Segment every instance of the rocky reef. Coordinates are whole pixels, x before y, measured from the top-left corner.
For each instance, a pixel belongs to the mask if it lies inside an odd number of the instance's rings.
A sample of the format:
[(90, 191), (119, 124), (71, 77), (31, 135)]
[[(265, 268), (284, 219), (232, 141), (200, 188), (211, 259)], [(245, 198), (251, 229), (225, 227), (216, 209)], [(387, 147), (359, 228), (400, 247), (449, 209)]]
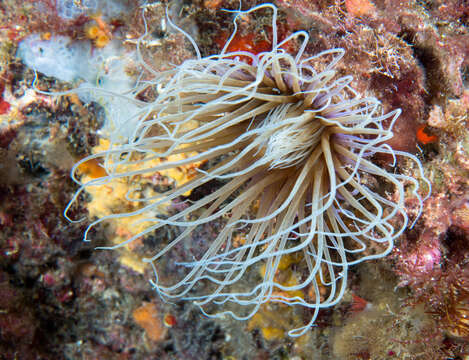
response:
[[(344, 48), (345, 56), (336, 66), (340, 75), (353, 75), (352, 87), (365, 96), (374, 96), (382, 102), (385, 112), (401, 108), (389, 147), (417, 155), (431, 184), (431, 192), (415, 225), (398, 239), (390, 256), (353, 266), (349, 271), (348, 289), (339, 305), (320, 311), (314, 327), (300, 338), (290, 338), (285, 333), (312, 315), (284, 304), (265, 303), (252, 319), (245, 321), (206, 318), (191, 302), (164, 303), (148, 282), (154, 272), (139, 260), (149, 251), (176, 238), (181, 231), (177, 226), (166, 226), (116, 251), (96, 250), (98, 246), (111, 246), (141, 232), (124, 219), (115, 219), (92, 229), (92, 242), (81, 241), (89, 222), (118, 208), (131, 209), (132, 204), (126, 199), (127, 182), (82, 193), (67, 214), (74, 219), (88, 218), (82, 222), (69, 222), (62, 213), (78, 188), (69, 175), (75, 162), (108, 146), (102, 132), (123, 123), (109, 123), (109, 109), (120, 115), (126, 111), (123, 104), (82, 92), (67, 91), (92, 84), (108, 90), (131, 91), (133, 79), (148, 76), (138, 66), (137, 49), (154, 72), (161, 72), (196, 56), (189, 40), (168, 25), (168, 17), (195, 40), (203, 56), (220, 53), (233, 28), (233, 14), (222, 9), (239, 9), (238, 0), (145, 1), (145, 22), (142, 16), (143, 1), (4, 0), (0, 7), (0, 277), (0, 359), (423, 359), (467, 359), (469, 353), (469, 8), (466, 0), (405, 1), (377, 0), (277, 0), (279, 39), (304, 29), (311, 38), (304, 52), (310, 56), (331, 48)], [(260, 53), (272, 45), (271, 11), (264, 10), (242, 18), (229, 50)], [(160, 171), (151, 176), (132, 179), (147, 193), (162, 191), (191, 180), (198, 169), (185, 165), (175, 171)], [(192, 234), (192, 246), (175, 250), (199, 256), (223, 225), (214, 221)], [(186, 194), (160, 210), (169, 216), (221, 186), (215, 179), (191, 194)], [(275, 277), (280, 282), (291, 285), (303, 277), (295, 257), (283, 257)], [(100, 178), (103, 170), (99, 161), (87, 161), (78, 168), (80, 178)], [(418, 177), (416, 165), (398, 157), (394, 169), (401, 174)], [(412, 220), (418, 216), (418, 203), (410, 198), (404, 209)], [(392, 167), (390, 156), (378, 155), (372, 161), (389, 171)], [(241, 3), (243, 11), (264, 2), (249, 0)], [(157, 94), (150, 91), (139, 94), (143, 100), (155, 98)], [(297, 51), (298, 43), (290, 41), (284, 51)], [(167, 278), (175, 271), (168, 260)], [(385, 194), (390, 201), (398, 195), (389, 191)], [(243, 243), (242, 232), (236, 240)]]

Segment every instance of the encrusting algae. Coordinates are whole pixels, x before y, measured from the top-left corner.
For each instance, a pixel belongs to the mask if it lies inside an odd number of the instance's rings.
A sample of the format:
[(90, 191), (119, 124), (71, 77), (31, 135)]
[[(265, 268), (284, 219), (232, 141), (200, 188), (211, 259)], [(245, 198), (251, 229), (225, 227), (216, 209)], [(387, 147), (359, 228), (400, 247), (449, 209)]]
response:
[[(194, 167), (198, 164), (192, 164), (165, 170), (143, 176), (137, 175), (130, 180), (117, 178), (102, 185), (88, 188), (87, 193), (91, 196), (87, 206), (89, 218), (101, 218), (110, 215), (118, 209), (126, 209), (131, 212), (140, 208), (139, 204), (126, 198), (129, 192), (137, 183), (144, 196), (154, 196), (158, 193), (154, 190), (155, 176), (164, 176), (172, 180), (175, 186), (180, 186), (191, 180), (195, 175)], [(111, 239), (112, 243), (119, 244), (145, 230), (150, 224), (144, 220), (152, 215), (152, 211), (133, 216), (113, 219), (110, 223), (114, 235)], [(97, 158), (92, 158), (80, 163), (78, 170), (81, 174), (81, 181), (87, 182), (107, 176), (106, 170)], [(144, 273), (145, 265), (131, 250), (139, 240), (121, 249), (121, 256), (120, 261), (125, 265), (140, 273)], [(109, 141), (101, 137), (99, 145), (93, 148), (93, 152), (98, 153), (105, 151), (109, 148)], [(188, 154), (173, 155), (167, 160), (179, 161), (190, 155)], [(158, 209), (159, 213), (166, 214), (169, 203), (163, 203)], [(139, 164), (126, 165), (125, 171), (139, 170)], [(151, 159), (151, 166), (157, 166), (162, 163), (163, 159)], [(135, 191), (131, 196), (139, 196)], [(190, 191), (183, 195), (188, 196)]]

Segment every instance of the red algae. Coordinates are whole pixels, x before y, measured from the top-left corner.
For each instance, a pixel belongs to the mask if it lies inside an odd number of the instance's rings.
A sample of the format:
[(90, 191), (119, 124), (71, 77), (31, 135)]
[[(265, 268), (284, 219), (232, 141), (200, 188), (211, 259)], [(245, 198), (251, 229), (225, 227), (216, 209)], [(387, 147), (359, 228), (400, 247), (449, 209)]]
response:
[[(240, 33), (237, 33), (226, 50), (226, 52), (230, 52), (245, 51), (250, 52), (254, 54), (258, 54), (269, 50), (271, 46), (270, 42), (266, 40), (259, 40), (257, 35), (253, 33), (249, 33), (245, 35), (241, 35)], [(226, 32), (219, 35), (215, 40), (216, 43), (221, 50), (225, 43), (231, 34), (231, 32)], [(240, 55), (240, 60), (250, 63), (251, 61), (248, 57)]]
[[(264, 26), (260, 32), (256, 31), (252, 31), (244, 33), (242, 30), (236, 33), (234, 37), (231, 41), (226, 50), (226, 52), (230, 52), (245, 51), (257, 55), (263, 52), (268, 52), (271, 48), (272, 30), (272, 26)], [(221, 51), (231, 34), (231, 31), (225, 31), (215, 38), (215, 43)], [(280, 42), (291, 34), (291, 30), (289, 30), (282, 24), (277, 24), (278, 41)], [(292, 53), (295, 51), (296, 45), (292, 40), (280, 46), (285, 50)], [(251, 63), (251, 58), (244, 56), (239, 56), (240, 60)]]
[(10, 104), (2, 99), (0, 99), (0, 115), (3, 115), (8, 113), (11, 107)]
[(427, 133), (428, 129), (427, 129), (426, 125), (422, 125), (418, 128), (417, 132), (416, 137), (417, 135), (417, 140), (421, 143), (425, 145), (427, 144), (436, 142), (438, 140), (438, 136), (434, 135), (430, 135)]
[(0, 115), (3, 115), (8, 113), (11, 107), (11, 106), (8, 102), (4, 100), (3, 95), (5, 89), (5, 85), (3, 81), (0, 81)]

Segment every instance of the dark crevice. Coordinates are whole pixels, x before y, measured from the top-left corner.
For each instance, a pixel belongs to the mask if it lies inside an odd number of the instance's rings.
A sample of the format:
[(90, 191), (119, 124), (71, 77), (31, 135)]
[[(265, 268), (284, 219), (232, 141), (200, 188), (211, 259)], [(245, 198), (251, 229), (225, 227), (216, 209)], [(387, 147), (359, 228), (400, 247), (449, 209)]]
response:
[(415, 34), (411, 31), (406, 30), (397, 35), (407, 43), (412, 46), (415, 57), (418, 61), (424, 70), (425, 78), (425, 88), (427, 93), (424, 100), (428, 103), (440, 102), (440, 99), (446, 91), (447, 85), (444, 80), (445, 78), (442, 69), (442, 65), (440, 60), (431, 47), (415, 43)]

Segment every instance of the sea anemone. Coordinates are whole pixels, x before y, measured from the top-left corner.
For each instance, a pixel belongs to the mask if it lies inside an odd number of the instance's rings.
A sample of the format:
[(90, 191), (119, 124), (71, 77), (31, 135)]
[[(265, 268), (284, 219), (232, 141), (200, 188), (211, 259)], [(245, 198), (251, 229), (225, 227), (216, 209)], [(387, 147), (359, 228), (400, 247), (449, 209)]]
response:
[[(406, 157), (417, 165), (419, 176), (426, 182), (420, 162), (413, 155), (393, 150), (385, 143), (393, 136), (392, 128), (401, 111), (397, 109), (385, 114), (379, 101), (372, 97), (361, 97), (350, 85), (352, 76), (338, 76), (335, 67), (344, 54), (344, 49), (330, 49), (313, 56), (304, 55), (309, 36), (306, 31), (297, 31), (280, 42), (277, 36), (277, 8), (271, 4), (263, 4), (246, 11), (234, 11), (234, 30), (220, 54), (202, 57), (194, 41), (168, 19), (169, 23), (189, 38), (198, 56), (159, 74), (140, 59), (143, 66), (152, 72), (152, 79), (139, 83), (133, 94), (119, 95), (138, 107), (139, 111), (128, 123), (133, 125), (124, 142), (121, 136), (110, 134), (110, 149), (82, 160), (72, 171), (73, 179), (81, 185), (72, 202), (86, 189), (124, 179), (131, 183), (133, 178), (196, 163), (204, 163), (190, 181), (157, 195), (132, 197), (132, 190), (127, 195), (127, 200), (140, 204), (136, 210), (105, 216), (91, 223), (85, 235), (87, 241), (90, 228), (109, 219), (143, 215), (148, 225), (146, 229), (118, 245), (103, 248), (116, 249), (168, 225), (182, 229), (177, 237), (143, 261), (152, 265), (156, 277), (150, 282), (164, 300), (184, 299), (194, 301), (206, 315), (217, 317), (228, 314), (237, 319), (249, 319), (266, 301), (302, 306), (310, 311), (311, 319), (303, 326), (288, 333), (298, 337), (313, 325), (320, 309), (335, 305), (340, 301), (346, 288), (348, 267), (365, 260), (384, 257), (392, 250), (394, 242), (409, 224), (404, 202), (407, 195), (416, 197), (421, 204), (418, 180), (396, 172), (396, 156)], [(227, 52), (228, 46), (235, 36), (238, 17), (263, 8), (272, 9), (272, 49), (255, 55), (245, 51)], [(199, 257), (187, 250), (185, 261), (180, 260), (180, 250), (197, 228), (217, 223), (220, 229)], [(74, 173), (80, 163), (102, 157), (107, 175), (82, 183)], [(275, 278), (282, 257), (289, 254), (296, 255), (295, 271), (300, 275), (294, 284), (285, 284)], [(158, 209), (163, 205), (186, 199), (184, 195), (202, 188), (213, 190), (207, 195), (187, 203), (178, 213), (163, 216)], [(394, 160), (389, 172), (373, 163), (371, 159), (381, 153)], [(154, 100), (137, 100), (137, 94), (149, 89), (158, 93)], [(174, 269), (171, 277), (160, 277), (162, 262)], [(298, 43), (297, 54), (290, 54), (282, 47), (289, 42)], [(235, 234), (244, 233), (243, 243), (234, 242)], [(177, 161), (173, 155), (185, 155)], [(154, 159), (162, 162), (154, 166)]]

